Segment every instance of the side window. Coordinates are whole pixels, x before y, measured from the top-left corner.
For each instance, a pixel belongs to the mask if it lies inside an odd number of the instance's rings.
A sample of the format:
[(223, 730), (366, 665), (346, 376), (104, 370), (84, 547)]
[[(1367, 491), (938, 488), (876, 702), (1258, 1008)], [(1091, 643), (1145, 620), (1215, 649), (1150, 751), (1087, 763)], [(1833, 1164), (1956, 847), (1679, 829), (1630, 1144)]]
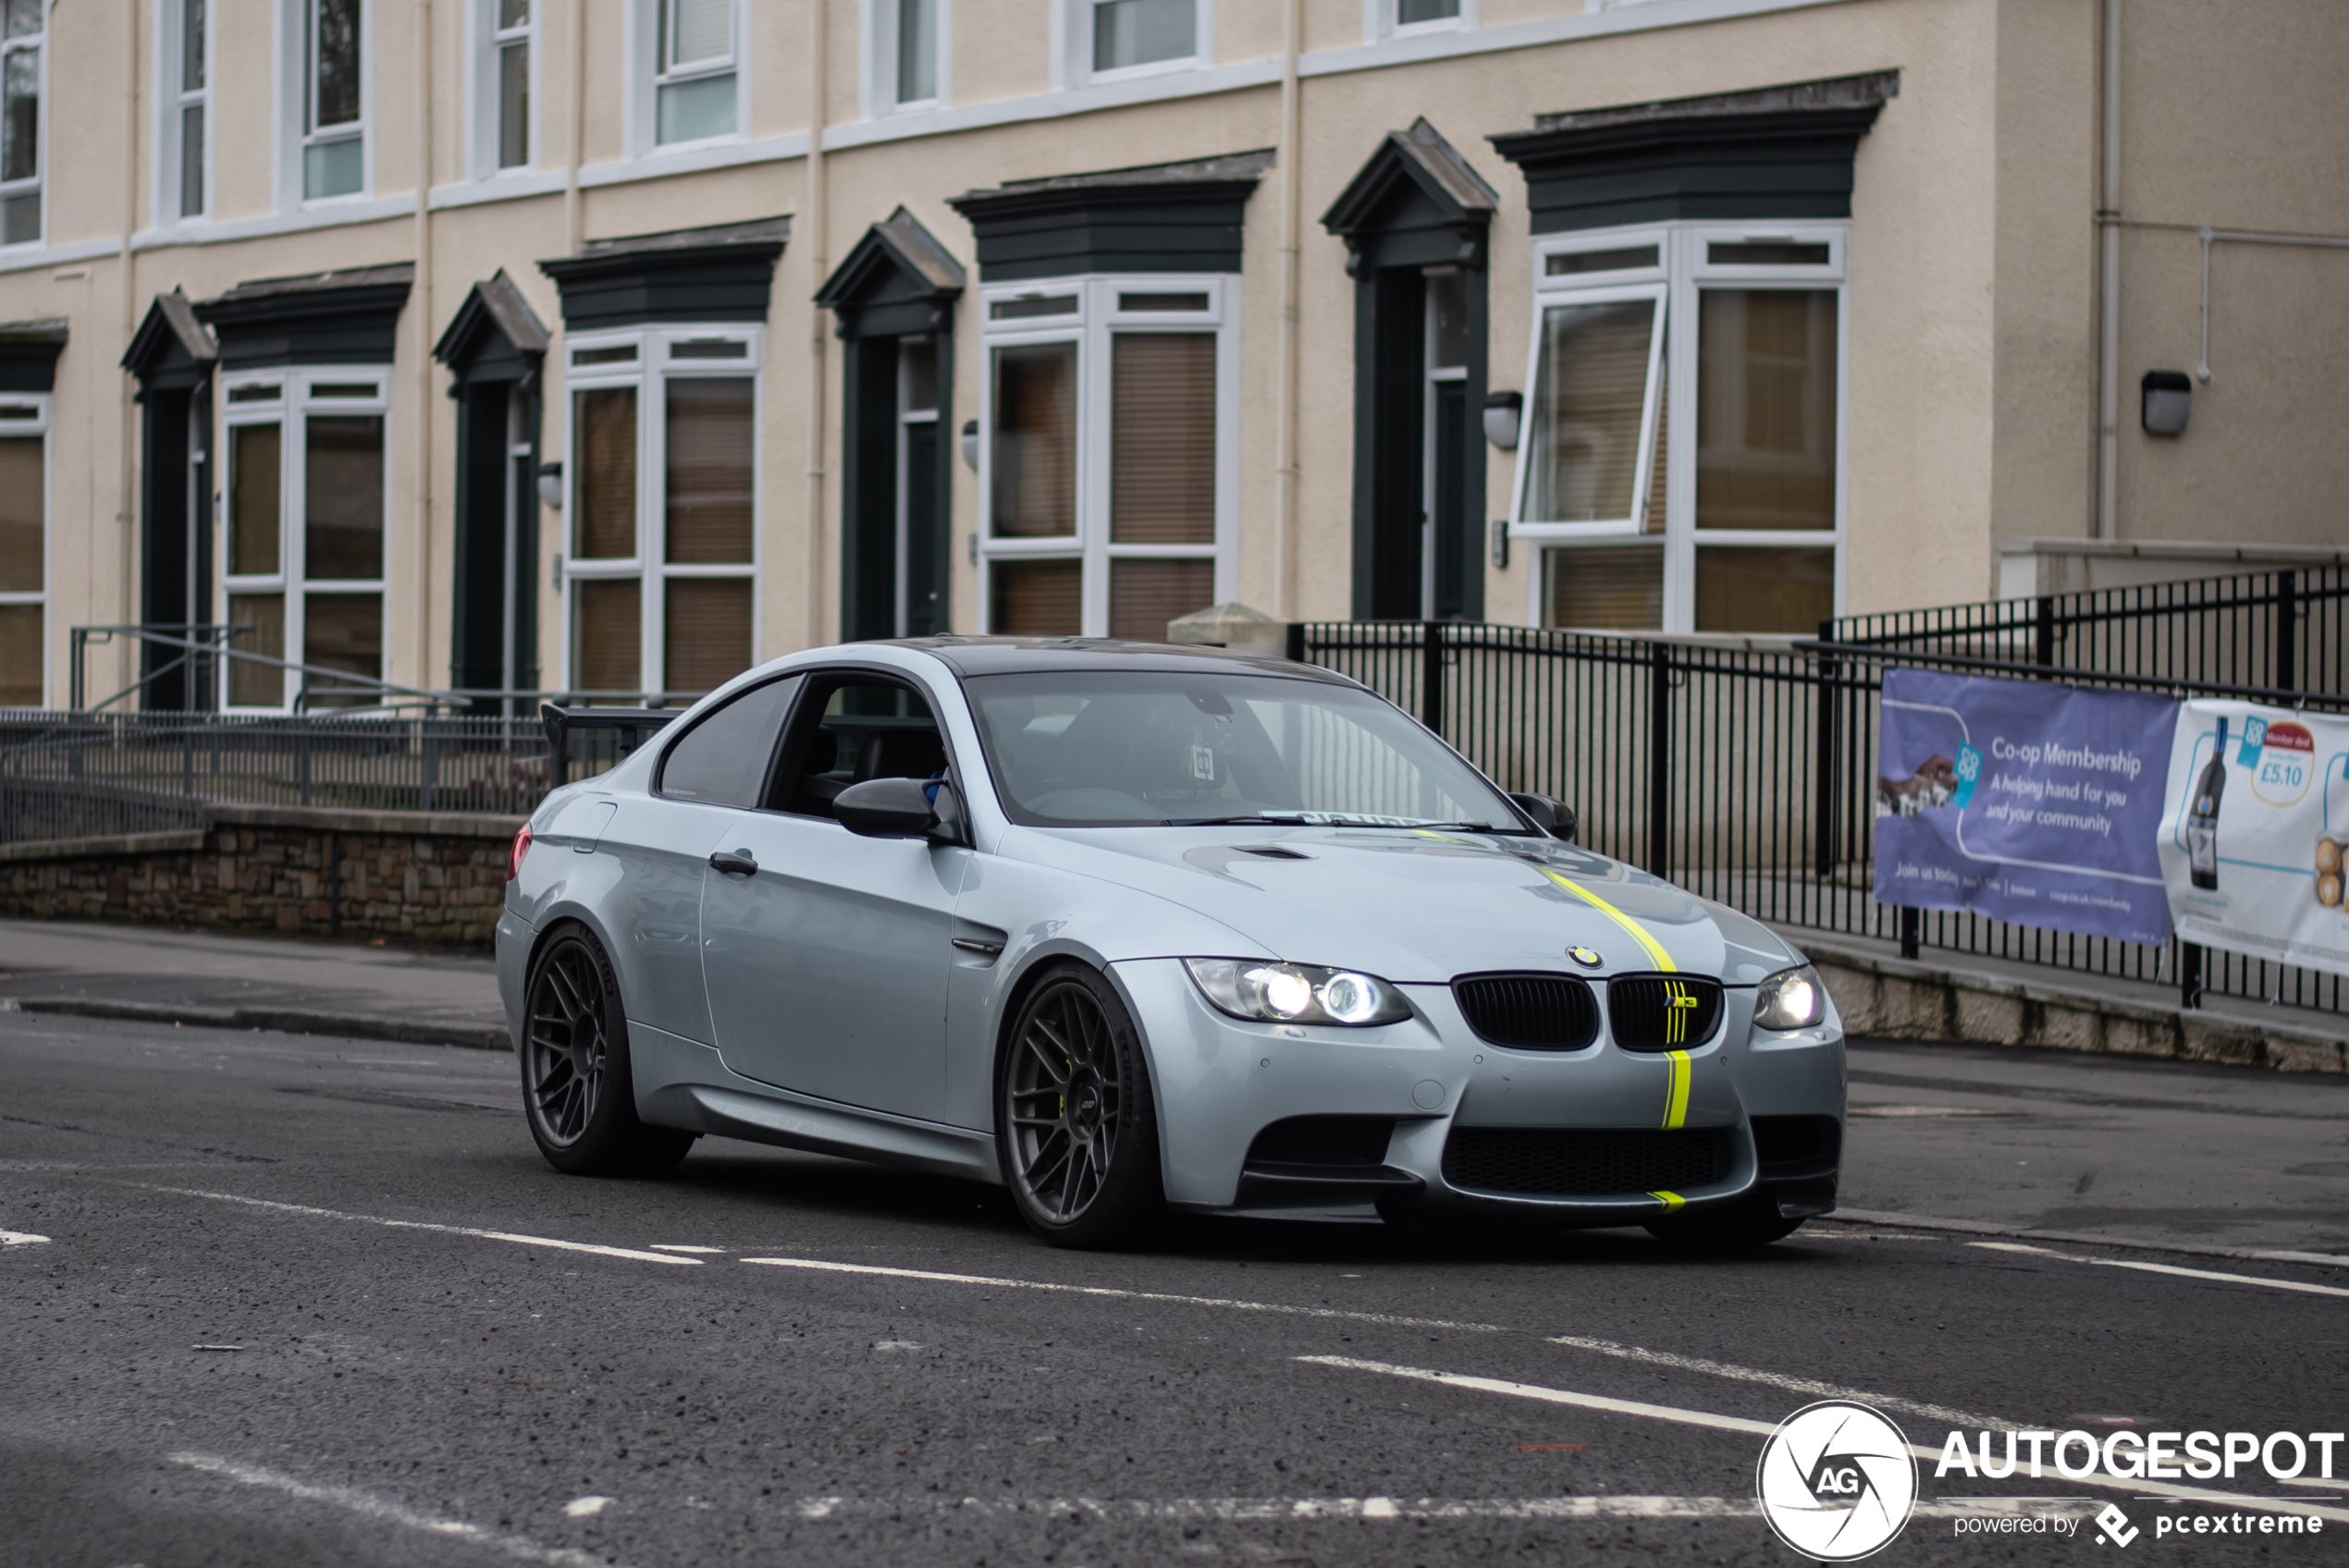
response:
[(802, 680), (794, 675), (769, 682), (738, 696), (695, 723), (666, 753), (659, 775), (658, 792), (672, 798), (748, 808), (759, 804), (778, 737)]
[(848, 675), (833, 678), (816, 686), (810, 702), (803, 703), (785, 753), (785, 771), (776, 783), (782, 810), (799, 815), (832, 817), (832, 800), (847, 786), (880, 778), (928, 778), (942, 775), (947, 760), (938, 727), (928, 703), (911, 688), (882, 680)]

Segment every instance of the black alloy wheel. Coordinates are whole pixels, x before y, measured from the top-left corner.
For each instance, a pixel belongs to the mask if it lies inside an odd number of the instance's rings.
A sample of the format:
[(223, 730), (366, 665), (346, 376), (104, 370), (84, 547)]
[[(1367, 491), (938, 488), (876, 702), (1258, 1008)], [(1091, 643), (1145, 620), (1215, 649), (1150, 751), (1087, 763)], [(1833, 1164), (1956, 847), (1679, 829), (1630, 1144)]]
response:
[(1033, 988), (1014, 1026), (1000, 1079), (999, 1114), (1005, 1178), (1025, 1220), (1052, 1244), (1081, 1247), (1111, 1244), (1138, 1236), (1162, 1210), (1162, 1190), (1154, 1110), (1138, 1035), (1120, 1000), (1104, 977), (1079, 963), (1056, 964)]
[(655, 1175), (675, 1167), (695, 1141), (695, 1133), (645, 1125), (635, 1115), (625, 1020), (615, 974), (604, 949), (585, 929), (574, 926), (557, 931), (533, 963), (527, 991), (521, 1067), (526, 1118), (535, 1139), (547, 1161), (565, 1173)]

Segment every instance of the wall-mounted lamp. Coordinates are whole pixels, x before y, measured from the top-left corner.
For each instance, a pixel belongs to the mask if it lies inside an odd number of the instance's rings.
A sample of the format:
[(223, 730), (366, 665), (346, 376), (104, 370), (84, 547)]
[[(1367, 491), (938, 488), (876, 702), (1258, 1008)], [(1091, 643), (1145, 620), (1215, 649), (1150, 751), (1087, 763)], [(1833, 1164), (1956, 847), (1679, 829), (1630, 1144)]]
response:
[(2175, 435), (2183, 434), (2188, 427), (2193, 384), (2187, 374), (2171, 371), (2147, 371), (2141, 383), (2141, 423), (2146, 435)]
[(1493, 447), (1505, 451), (1515, 450), (1519, 441), (1523, 398), (1522, 393), (1516, 391), (1499, 391), (1487, 393), (1482, 412), (1484, 436)]
[(563, 465), (560, 461), (549, 463), (542, 462), (537, 468), (536, 488), (538, 498), (544, 507), (558, 511), (561, 510), (564, 503)]
[(960, 432), (960, 448), (962, 459), (966, 467), (976, 472), (979, 462), (979, 432), (978, 422), (975, 419), (965, 421)]

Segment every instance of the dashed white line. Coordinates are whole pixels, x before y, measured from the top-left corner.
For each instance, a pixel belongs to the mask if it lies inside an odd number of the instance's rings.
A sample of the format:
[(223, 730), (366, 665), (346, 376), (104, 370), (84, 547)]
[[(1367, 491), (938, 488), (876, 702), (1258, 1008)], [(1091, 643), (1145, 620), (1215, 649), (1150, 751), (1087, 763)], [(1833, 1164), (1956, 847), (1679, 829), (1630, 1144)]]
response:
[(1929, 1403), (1670, 1353), (1576, 1336), (1550, 1336), (1547, 1342), (1646, 1364), (1769, 1386), (1814, 1398), (1840, 1399), (1922, 1415), (1957, 1427), (1995, 1430), (2022, 1429), (2003, 1421)]
[(517, 1560), (565, 1568), (605, 1568), (605, 1560), (582, 1550), (547, 1548), (522, 1537), (493, 1531), (486, 1527), (418, 1511), (352, 1488), (314, 1484), (282, 1473), (213, 1455), (180, 1451), (167, 1455), (168, 1462), (247, 1486), (271, 1490), (304, 1501), (323, 1503), (364, 1519), (431, 1536), (469, 1541)]
[[(1767, 1437), (1777, 1429), (1773, 1423), (1501, 1379), (1333, 1355), (1305, 1355), (1293, 1358), (1301, 1363), (1371, 1373), (1460, 1389), (1701, 1427)], [(2349, 1523), (2349, 1510), (2296, 1500), (2228, 1493), (2137, 1477), (2092, 1475), (2084, 1476), (2044, 1477), (2060, 1484), (2123, 1491), (2142, 1498), (2200, 1502), (2272, 1513), (2290, 1513)], [(1942, 1451), (1911, 1443), (1908, 1451), (1920, 1461), (1937, 1463)]]
[(9, 1247), (24, 1245), (47, 1244), (52, 1239), (46, 1236), (31, 1233), (0, 1230), (0, 1247)]
[(742, 1263), (783, 1268), (1078, 1295), (1099, 1298), (1192, 1305), (1277, 1315), (1398, 1327), (1486, 1333), (1508, 1333), (1502, 1326), (1310, 1306), (1024, 1280), (801, 1258), (744, 1257)]
[[(1420, 1520), (1740, 1519), (1759, 1517), (1760, 1508), (1752, 1498), (1633, 1495), (1578, 1495), (1517, 1499), (1445, 1499), (1396, 1497), (1125, 1499), (1071, 1497), (861, 1498), (813, 1497), (800, 1501), (796, 1512), (807, 1521), (916, 1514), (980, 1516), (1082, 1516), (1103, 1522), (1241, 1523), (1300, 1520)], [(2099, 1504), (2087, 1499), (1983, 1497), (1922, 1501), (1914, 1511), (1917, 1517), (1949, 1518), (1986, 1516), (2072, 1517), (2090, 1515)]]
[(2020, 1243), (1998, 1242), (1977, 1242), (1965, 1244), (1981, 1249), (2044, 1256), (2075, 1263), (2126, 1268), (2171, 1276), (2264, 1287), (2289, 1292), (2349, 1298), (2349, 1288), (2194, 1268), (2136, 1260), (2092, 1257)]
[(483, 1229), (421, 1221), (396, 1219), (279, 1202), (213, 1191), (152, 1185), (146, 1190), (220, 1201), (271, 1211), (365, 1223), (388, 1228), (467, 1236), (535, 1247), (677, 1266), (701, 1267), (699, 1258)]

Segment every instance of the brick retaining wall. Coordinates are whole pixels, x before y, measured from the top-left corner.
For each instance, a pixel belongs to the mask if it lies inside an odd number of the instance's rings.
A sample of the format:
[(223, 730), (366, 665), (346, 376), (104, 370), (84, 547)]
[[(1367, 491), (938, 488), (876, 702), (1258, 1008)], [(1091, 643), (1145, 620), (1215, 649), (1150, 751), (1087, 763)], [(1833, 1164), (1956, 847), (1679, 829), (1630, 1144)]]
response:
[(446, 946), (489, 947), (501, 903), (508, 846), (523, 819), (451, 814), (377, 813), (257, 806), (206, 806), (194, 830), (0, 845), (0, 914), (22, 918), (101, 920), (252, 932), (374, 937)]

